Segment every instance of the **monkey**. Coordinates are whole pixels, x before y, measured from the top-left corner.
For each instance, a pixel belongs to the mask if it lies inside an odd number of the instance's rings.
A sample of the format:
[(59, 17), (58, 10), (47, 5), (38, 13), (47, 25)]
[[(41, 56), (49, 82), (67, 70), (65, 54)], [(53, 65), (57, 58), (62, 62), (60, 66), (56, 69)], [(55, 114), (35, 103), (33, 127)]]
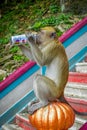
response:
[[(27, 33), (26, 36), (28, 39), (28, 43), (30, 47), (31, 48), (29, 48), (24, 45), (19, 45), (20, 48), (25, 55), (26, 56), (32, 60), (34, 60), (40, 67), (45, 66), (46, 66), (46, 70), (45, 75), (37, 74), (35, 76), (33, 82), (33, 86), (34, 92), (37, 98), (37, 100), (31, 102), (28, 106), (28, 110), (29, 114), (33, 114), (34, 112), (42, 107), (47, 106), (50, 102), (54, 101), (58, 101), (68, 103), (66, 104), (71, 105), (66, 100), (64, 96), (64, 91), (66, 84), (68, 80), (69, 70), (69, 65), (68, 60), (65, 49), (62, 44), (58, 39), (58, 37), (54, 28), (49, 26), (48, 27), (40, 28), (42, 29), (38, 32), (33, 33)], [(83, 115), (87, 115), (87, 113), (82, 113), (75, 110), (74, 110), (76, 114)]]

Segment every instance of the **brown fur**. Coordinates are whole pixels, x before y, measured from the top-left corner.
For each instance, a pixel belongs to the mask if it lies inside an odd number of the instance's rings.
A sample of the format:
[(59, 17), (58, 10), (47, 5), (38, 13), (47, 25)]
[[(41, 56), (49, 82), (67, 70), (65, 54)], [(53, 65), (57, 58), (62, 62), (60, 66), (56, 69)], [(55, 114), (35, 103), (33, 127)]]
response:
[(44, 27), (46, 28), (42, 28), (40, 32), (39, 32), (35, 35), (26, 35), (29, 41), (30, 49), (29, 49), (22, 45), (19, 46), (25, 55), (35, 61), (36, 61), (39, 66), (46, 66), (46, 71), (45, 76), (41, 75), (42, 74), (37, 74), (34, 79), (33, 84), (33, 88), (37, 98), (39, 99), (39, 102), (35, 101), (34, 103), (30, 103), (29, 106), (29, 113), (31, 114), (36, 110), (46, 105), (50, 102), (54, 100), (59, 99), (60, 101), (68, 103), (65, 99), (64, 96), (64, 89), (68, 79), (69, 70), (69, 66), (67, 56), (64, 48), (62, 44), (58, 40), (58, 38), (55, 32), (54, 28), (50, 27)]

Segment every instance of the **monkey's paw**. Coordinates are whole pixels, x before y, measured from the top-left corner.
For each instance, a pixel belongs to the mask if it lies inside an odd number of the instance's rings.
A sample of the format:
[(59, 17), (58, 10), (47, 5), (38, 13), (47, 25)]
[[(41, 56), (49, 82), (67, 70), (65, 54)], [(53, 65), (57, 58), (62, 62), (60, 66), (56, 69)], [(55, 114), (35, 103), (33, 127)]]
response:
[(28, 112), (31, 116), (36, 110), (33, 106), (33, 104), (32, 106), (28, 106)]
[(31, 116), (35, 111), (34, 111), (31, 109), (29, 109), (28, 112)]

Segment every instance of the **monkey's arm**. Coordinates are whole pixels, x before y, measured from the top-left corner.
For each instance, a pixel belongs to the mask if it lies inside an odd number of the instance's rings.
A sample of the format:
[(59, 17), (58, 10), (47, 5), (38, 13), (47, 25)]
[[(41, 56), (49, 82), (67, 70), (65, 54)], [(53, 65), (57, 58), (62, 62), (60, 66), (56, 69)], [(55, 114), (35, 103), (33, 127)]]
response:
[[(47, 65), (51, 62), (54, 57), (55, 59), (55, 55), (56, 55), (58, 50), (57, 49), (56, 47), (54, 51), (54, 48), (53, 48), (49, 46), (48, 46), (45, 48), (41, 50), (39, 49), (37, 45), (35, 47), (35, 44), (32, 48), (31, 46), (32, 49), (31, 50), (33, 51), (33, 55), (37, 63), (41, 66)], [(46, 50), (46, 48), (47, 48), (47, 49)]]
[(34, 60), (32, 53), (30, 48), (27, 48), (27, 47), (23, 45), (19, 45), (19, 47), (23, 53), (26, 57), (32, 60)]
[(38, 65), (39, 64), (41, 66), (45, 65), (44, 64), (44, 60), (42, 59), (44, 59), (44, 55), (43, 54), (36, 44), (32, 44), (32, 42), (30, 45), (32, 53), (34, 58)]
[(52, 45), (55, 43), (51, 43), (49, 44), (45, 46), (47, 47), (43, 47), (41, 50), (37, 45), (38, 44), (36, 44), (32, 42), (33, 43), (29, 42), (30, 44), (31, 50), (34, 58), (37, 63), (41, 66), (43, 66), (49, 64), (51, 60), (55, 57), (55, 54), (56, 56), (58, 52), (58, 48), (57, 45)]

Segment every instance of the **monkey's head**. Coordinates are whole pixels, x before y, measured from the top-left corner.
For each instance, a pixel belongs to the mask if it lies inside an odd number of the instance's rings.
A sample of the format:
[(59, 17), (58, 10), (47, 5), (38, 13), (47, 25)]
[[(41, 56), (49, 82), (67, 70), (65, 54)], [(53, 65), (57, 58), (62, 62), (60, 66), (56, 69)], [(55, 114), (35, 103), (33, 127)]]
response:
[(39, 32), (34, 32), (33, 34), (33, 31), (30, 35), (30, 33), (27, 35), (28, 39), (30, 42), (34, 42), (38, 45), (40, 45), (47, 42), (51, 42), (52, 40), (57, 39), (57, 37), (55, 29), (52, 27), (44, 27), (42, 28), (41, 28)]
[(52, 27), (44, 27), (43, 29), (42, 27), (38, 34), (38, 38), (40, 39), (38, 39), (42, 44), (44, 42), (53, 40), (57, 38), (56, 32), (54, 28)]

